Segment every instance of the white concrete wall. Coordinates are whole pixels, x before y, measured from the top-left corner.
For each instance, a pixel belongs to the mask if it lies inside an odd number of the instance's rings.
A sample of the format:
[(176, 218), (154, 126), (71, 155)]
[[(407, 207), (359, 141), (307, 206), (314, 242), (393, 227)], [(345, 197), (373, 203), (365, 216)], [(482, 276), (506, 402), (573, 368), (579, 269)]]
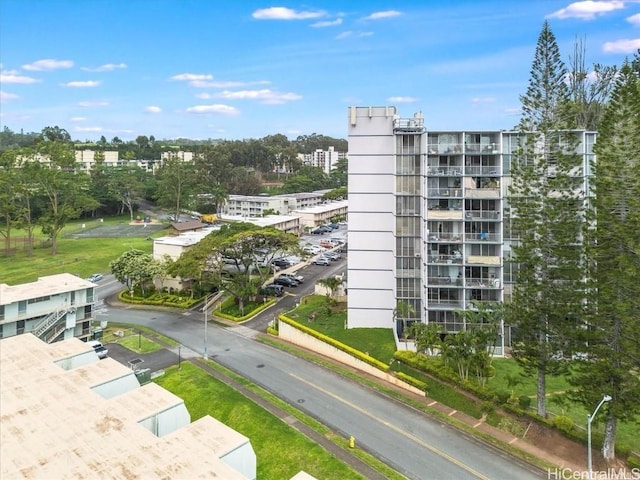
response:
[(424, 392), (400, 380), (390, 373), (384, 372), (361, 360), (356, 358), (337, 348), (299, 330), (284, 322), (279, 321), (279, 337), (289, 342), (309, 349), (320, 354), (338, 361), (344, 364), (362, 371), (419, 395), (425, 395)]

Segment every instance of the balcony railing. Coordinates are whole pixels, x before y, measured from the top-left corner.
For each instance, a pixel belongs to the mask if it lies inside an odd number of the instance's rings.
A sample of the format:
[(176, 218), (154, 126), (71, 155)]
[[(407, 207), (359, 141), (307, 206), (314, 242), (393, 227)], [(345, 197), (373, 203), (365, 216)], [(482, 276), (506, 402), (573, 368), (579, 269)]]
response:
[(463, 172), (461, 167), (443, 166), (432, 166), (428, 168), (427, 174), (431, 176), (462, 176)]
[(464, 175), (499, 175), (499, 166), (466, 166), (464, 170)]
[(500, 288), (501, 284), (500, 280), (495, 278), (483, 278), (479, 279), (473, 278), (466, 278), (465, 281), (465, 287), (482, 288)]
[(435, 197), (456, 198), (462, 198), (462, 188), (429, 188), (427, 193), (428, 197)]
[(464, 237), (465, 241), (472, 242), (486, 242), (490, 243), (501, 242), (501, 233), (490, 233), (482, 232), (480, 233), (465, 233)]
[(460, 143), (440, 143), (436, 144), (428, 144), (427, 148), (429, 154), (462, 154), (463, 150), (463, 145)]
[(494, 187), (476, 188), (465, 188), (465, 192), (466, 198), (471, 198), (494, 199), (500, 199), (501, 191), (499, 186)]
[(496, 143), (486, 144), (470, 143), (466, 143), (465, 146), (465, 153), (474, 153), (491, 154), (495, 154), (499, 153), (499, 145)]
[(493, 210), (469, 210), (465, 212), (465, 219), (478, 219), (499, 220), (500, 218), (500, 212)]
[(436, 234), (429, 234), (428, 239), (429, 241), (438, 242), (461, 242), (463, 238), (462, 235), (444, 232), (445, 233), (441, 232)]
[(437, 254), (439, 255), (428, 255), (428, 263), (445, 264), (461, 264), (463, 259), (462, 254), (448, 255), (443, 255)]

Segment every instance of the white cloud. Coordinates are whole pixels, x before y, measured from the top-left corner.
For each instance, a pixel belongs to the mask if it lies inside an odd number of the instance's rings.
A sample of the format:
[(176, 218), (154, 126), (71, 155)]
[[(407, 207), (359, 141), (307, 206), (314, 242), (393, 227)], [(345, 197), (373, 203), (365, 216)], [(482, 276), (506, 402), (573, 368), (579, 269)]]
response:
[(477, 104), (491, 103), (496, 101), (496, 97), (475, 97), (471, 99), (471, 102)]
[(273, 91), (269, 89), (263, 89), (261, 90), (224, 91), (219, 94), (220, 97), (233, 100), (241, 100), (245, 99), (252, 100), (258, 100), (268, 104), (281, 104), (290, 101), (298, 100), (302, 98), (302, 96), (290, 92), (286, 93)]
[(103, 132), (103, 131), (102, 127), (95, 127), (97, 126), (91, 127), (84, 127), (76, 126), (75, 128), (74, 126), (74, 131), (79, 132)]
[(29, 71), (47, 71), (65, 68), (72, 68), (75, 62), (68, 60), (44, 59), (37, 61), (30, 64), (23, 65), (22, 68)]
[(269, 7), (271, 8), (259, 9), (253, 12), (252, 17), (261, 20), (301, 20), (317, 18), (325, 16), (326, 12), (321, 10), (313, 11), (298, 11), (283, 7)]
[(0, 72), (0, 83), (28, 84), (40, 82), (40, 80), (31, 77), (23, 76), (18, 74), (14, 71), (9, 71), (5, 72)]
[(70, 121), (75, 122), (82, 122), (88, 120), (86, 119), (88, 118), (84, 117), (77, 116), (75, 117), (70, 118)]
[(198, 105), (186, 108), (186, 113), (204, 114), (213, 113), (217, 113), (229, 115), (235, 115), (239, 113), (239, 110), (234, 107), (228, 105), (218, 104), (213, 104), (209, 105)]
[(118, 69), (124, 69), (128, 66), (124, 63), (120, 63), (118, 64), (104, 64), (100, 66), (93, 68), (86, 67), (82, 67), (81, 70), (91, 72), (101, 72), (112, 71)]
[(631, 24), (637, 27), (640, 27), (640, 13), (639, 13), (626, 18), (628, 19), (625, 19)]
[(363, 18), (365, 20), (377, 20), (385, 18), (389, 18), (399, 16), (403, 14), (399, 11), (395, 10), (386, 10), (388, 11), (383, 11), (375, 12)]
[(97, 107), (108, 106), (109, 104), (108, 102), (104, 101), (80, 101), (82, 102), (78, 102), (78, 106), (85, 107)]
[(561, 19), (574, 18), (578, 18), (584, 20), (589, 20), (593, 19), (597, 16), (606, 14), (619, 9), (624, 8), (624, 1), (614, 0), (604, 0), (600, 1), (586, 0), (572, 3), (567, 6), (548, 15), (549, 18), (557, 18)]
[(342, 18), (338, 18), (332, 21), (321, 21), (311, 24), (311, 27), (321, 28), (326, 27), (336, 26), (342, 24), (343, 20)]
[(2, 91), (0, 91), (0, 101), (4, 102), (6, 101), (10, 101), (19, 98), (19, 96), (18, 95)]
[(257, 81), (246, 82), (236, 81), (210, 81), (194, 80), (189, 82), (189, 85), (196, 88), (235, 88), (244, 86), (255, 85), (269, 84), (271, 82), (265, 80)]
[(213, 95), (210, 94), (205, 92), (195, 94), (196, 98), (202, 99), (206, 99), (205, 100), (213, 98)]
[(147, 113), (154, 113), (152, 114), (161, 113), (162, 111), (162, 109), (160, 107), (151, 105), (144, 108), (144, 111)]
[(66, 83), (60, 84), (60, 85), (64, 87), (81, 88), (90, 88), (99, 86), (102, 83), (99, 81), (71, 81)]
[(213, 76), (209, 74), (202, 74), (182, 73), (184, 74), (179, 74), (172, 77), (171, 76), (171, 80), (188, 81), (198, 81), (209, 80), (213, 79)]
[(615, 41), (609, 42), (604, 42), (602, 50), (607, 53), (616, 53), (629, 54), (634, 52), (638, 49), (640, 49), (640, 38), (635, 39), (623, 39)]
[(414, 97), (406, 96), (393, 96), (387, 98), (387, 101), (393, 103), (412, 103), (418, 101), (419, 99)]
[(373, 32), (369, 31), (370, 32), (362, 32), (346, 31), (337, 35), (335, 38), (339, 40), (347, 38), (361, 38), (368, 37), (373, 35)]

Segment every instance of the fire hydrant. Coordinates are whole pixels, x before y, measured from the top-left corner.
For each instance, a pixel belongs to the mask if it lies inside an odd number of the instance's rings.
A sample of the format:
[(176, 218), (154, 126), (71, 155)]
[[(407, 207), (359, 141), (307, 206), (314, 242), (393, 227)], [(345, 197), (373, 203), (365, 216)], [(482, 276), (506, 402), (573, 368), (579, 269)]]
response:
[(354, 448), (355, 446), (355, 439), (352, 435), (349, 440), (349, 448)]

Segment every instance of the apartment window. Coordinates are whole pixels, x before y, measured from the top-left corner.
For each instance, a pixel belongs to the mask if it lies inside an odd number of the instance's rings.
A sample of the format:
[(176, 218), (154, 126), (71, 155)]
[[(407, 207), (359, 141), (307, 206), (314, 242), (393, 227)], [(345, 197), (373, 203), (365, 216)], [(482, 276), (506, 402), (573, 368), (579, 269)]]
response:
[(86, 294), (87, 298), (86, 300), (88, 303), (92, 303), (94, 300), (94, 290), (93, 288), (89, 288), (86, 290)]
[(25, 320), (18, 320), (16, 324), (17, 329), (16, 334), (23, 334), (25, 330)]
[(4, 325), (0, 324), (0, 338), (3, 338), (3, 326)]
[(26, 312), (27, 302), (23, 300), (18, 302), (18, 315), (21, 316), (26, 315)]
[(4, 320), (5, 316), (5, 310), (4, 305), (0, 305), (0, 321)]
[(50, 300), (50, 296), (42, 296), (44, 297), (39, 297), (28, 299), (28, 304), (33, 304), (48, 301)]

